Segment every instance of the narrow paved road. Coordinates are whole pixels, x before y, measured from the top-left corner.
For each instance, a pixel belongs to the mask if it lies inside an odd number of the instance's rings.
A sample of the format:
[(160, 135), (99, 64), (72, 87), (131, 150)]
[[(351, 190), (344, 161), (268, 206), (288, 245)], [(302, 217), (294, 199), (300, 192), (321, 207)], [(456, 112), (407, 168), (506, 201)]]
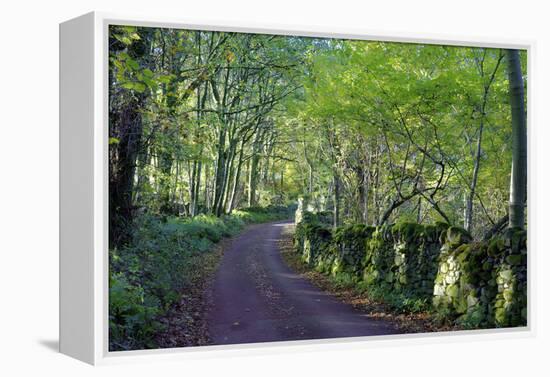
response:
[(225, 250), (223, 258), (213, 284), (213, 306), (208, 316), (209, 332), (214, 344), (230, 344), (277, 341), (346, 337), (389, 334), (395, 333), (390, 323), (371, 319), (319, 289), (306, 280), (289, 269), (281, 257), (279, 250), (279, 242), (283, 228), (288, 222), (278, 222), (253, 226), (230, 242)]

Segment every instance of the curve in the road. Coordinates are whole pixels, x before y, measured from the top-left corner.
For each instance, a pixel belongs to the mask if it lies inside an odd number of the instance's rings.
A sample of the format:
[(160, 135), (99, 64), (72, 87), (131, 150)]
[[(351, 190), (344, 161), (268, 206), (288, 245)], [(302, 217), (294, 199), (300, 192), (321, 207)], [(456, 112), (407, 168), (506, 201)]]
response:
[(386, 321), (372, 319), (316, 287), (307, 280), (293, 272), (283, 261), (279, 251), (279, 243), (282, 231), (291, 222), (277, 222), (251, 226), (243, 233), (229, 242), (214, 280), (212, 294), (212, 307), (208, 315), (209, 331), (213, 344), (234, 344), (279, 341), (365, 336), (389, 334), (395, 333), (393, 325)]

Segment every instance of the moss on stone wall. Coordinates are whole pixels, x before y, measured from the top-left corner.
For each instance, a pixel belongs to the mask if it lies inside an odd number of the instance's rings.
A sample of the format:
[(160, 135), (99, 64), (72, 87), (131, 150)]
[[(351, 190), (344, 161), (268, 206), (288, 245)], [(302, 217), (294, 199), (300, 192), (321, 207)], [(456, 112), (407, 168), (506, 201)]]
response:
[(360, 276), (362, 272), (363, 260), (366, 252), (367, 242), (372, 236), (376, 228), (360, 224), (356, 224), (338, 228), (333, 233), (332, 246), (334, 250), (336, 257), (334, 261), (336, 265), (333, 273), (345, 272)]
[(332, 236), (330, 229), (323, 225), (318, 223), (309, 223), (302, 221), (297, 227), (295, 239), (295, 244), (298, 249), (301, 252), (303, 261), (310, 265), (314, 266), (319, 258), (323, 258), (328, 254), (330, 243)]
[(322, 272), (334, 274), (344, 273), (353, 275), (370, 284), (405, 293), (410, 297), (421, 298), (431, 297), (433, 290), (433, 284), (437, 269), (437, 259), (440, 249), (440, 234), (447, 229), (446, 223), (426, 226), (413, 223), (403, 223), (375, 228), (360, 224), (344, 226), (330, 232), (328, 228), (322, 225), (315, 215), (303, 214), (302, 222), (298, 224), (295, 236), (295, 241), (304, 261), (310, 264)]
[(503, 327), (518, 326), (525, 326), (527, 323), (527, 255), (526, 232), (519, 229), (510, 229), (506, 235), (504, 241), (504, 248), (500, 255), (500, 261), (496, 275), (497, 293), (494, 305), (495, 309), (495, 323), (499, 326)]
[(332, 230), (328, 224), (330, 216), (324, 213), (316, 214), (304, 212), (297, 226), (294, 238), (295, 245), (303, 260), (318, 271), (334, 275), (345, 275), (383, 291), (401, 294), (405, 297), (432, 301), (432, 307), (440, 316), (462, 324), (468, 328), (518, 326), (526, 324), (527, 310), (526, 232), (515, 229), (509, 230), (505, 237), (483, 242), (473, 242), (471, 236), (464, 229), (442, 223), (427, 225), (412, 223), (402, 223), (382, 226), (377, 228), (359, 224), (345, 226)]
[[(457, 233), (447, 235), (439, 260), (438, 272), (435, 281), (433, 303), (434, 309), (441, 315), (454, 319), (468, 327), (502, 327), (526, 325), (527, 314), (526, 309), (526, 261), (525, 232), (511, 231), (505, 237), (482, 242), (459, 243), (457, 239)], [(467, 237), (462, 241), (468, 241)]]
[(432, 297), (434, 280), (437, 272), (437, 264), (436, 262), (440, 252), (441, 246), (439, 239), (442, 232), (446, 230), (448, 226), (442, 223), (431, 226), (427, 226), (414, 223), (407, 223), (405, 224), (397, 224), (392, 227), (392, 231), (394, 236), (393, 242), (394, 260), (394, 264), (392, 268), (395, 276), (394, 281), (394, 288), (398, 290), (404, 290), (414, 297), (425, 298)]
[(394, 262), (393, 250), (391, 240), (391, 227), (387, 226), (383, 226), (375, 230), (370, 238), (366, 240), (366, 249), (365, 256), (363, 260), (363, 279), (368, 284), (376, 284), (382, 287), (389, 287), (393, 282), (394, 277), (391, 268)]

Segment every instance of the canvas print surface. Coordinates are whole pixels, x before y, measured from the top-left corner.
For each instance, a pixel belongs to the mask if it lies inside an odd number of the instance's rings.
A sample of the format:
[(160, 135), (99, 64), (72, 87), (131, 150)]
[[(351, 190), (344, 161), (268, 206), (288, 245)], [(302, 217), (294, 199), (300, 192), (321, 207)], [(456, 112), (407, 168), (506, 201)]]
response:
[(176, 29), (113, 25), (109, 26), (109, 351), (355, 337), (527, 326), (527, 300), (526, 198), (527, 194), (526, 52), (515, 50)]

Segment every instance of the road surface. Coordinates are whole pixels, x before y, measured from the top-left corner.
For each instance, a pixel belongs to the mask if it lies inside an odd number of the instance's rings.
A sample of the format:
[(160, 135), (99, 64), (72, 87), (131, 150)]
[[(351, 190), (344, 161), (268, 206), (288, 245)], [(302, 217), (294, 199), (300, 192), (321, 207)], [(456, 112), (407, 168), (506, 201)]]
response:
[(212, 286), (212, 306), (208, 316), (209, 332), (214, 345), (281, 341), (364, 336), (391, 334), (396, 332), (389, 321), (369, 319), (366, 315), (339, 301), (329, 294), (322, 291), (307, 280), (290, 270), (280, 256), (279, 245), (283, 228), (291, 223), (287, 221), (252, 226), (228, 243)]

